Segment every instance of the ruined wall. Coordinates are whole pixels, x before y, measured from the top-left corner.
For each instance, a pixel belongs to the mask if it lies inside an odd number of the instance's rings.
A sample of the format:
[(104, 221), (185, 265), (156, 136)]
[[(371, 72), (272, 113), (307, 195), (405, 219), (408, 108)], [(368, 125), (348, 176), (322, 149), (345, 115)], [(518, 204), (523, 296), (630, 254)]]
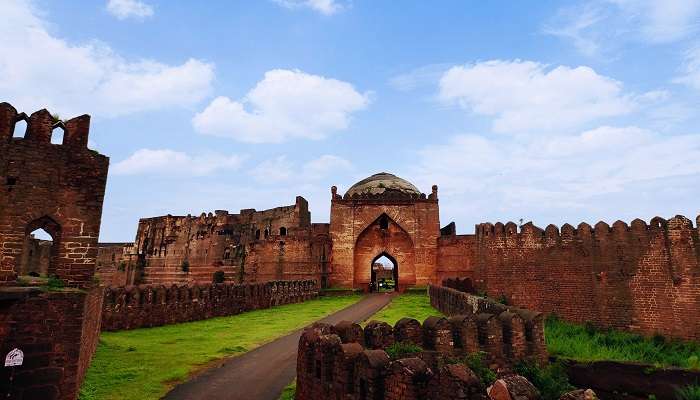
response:
[(444, 234), (438, 239), (437, 274), (437, 282), (441, 282), (445, 279), (458, 277), (474, 279), (477, 244), (476, 235), (466, 235)]
[(162, 285), (147, 285), (124, 287), (106, 287), (102, 316), (102, 330), (109, 331), (158, 326), (238, 314), (246, 311), (267, 308), (277, 305), (301, 302), (314, 298), (318, 295), (318, 286), (316, 281), (304, 280), (306, 281), (277, 281), (254, 284), (203, 284), (191, 286), (179, 285), (166, 286)]
[[(63, 122), (54, 122), (48, 110), (40, 110), (27, 117), (6, 103), (0, 103), (0, 237), (0, 356), (4, 358), (15, 347), (25, 353), (24, 364), (0, 370), (0, 396), (13, 398), (74, 399), (95, 348), (99, 327), (102, 291), (94, 286), (93, 277), (108, 164), (108, 158), (87, 148), (90, 116), (85, 115)], [(53, 244), (46, 273), (64, 282), (66, 287), (59, 290), (18, 285), (16, 279), (21, 270), (27, 237), (40, 227), (52, 236)], [(21, 120), (28, 122), (24, 137), (13, 137), (16, 123)], [(51, 144), (51, 135), (56, 128), (64, 131), (62, 144)]]
[(301, 197), (297, 197), (295, 205), (260, 211), (252, 209), (241, 210), (240, 214), (230, 214), (226, 211), (219, 210), (214, 214), (203, 214), (199, 217), (165, 216), (140, 220), (135, 242), (138, 264), (143, 270), (142, 283), (156, 283), (163, 284), (181, 282), (211, 283), (215, 272), (223, 271), (226, 281), (240, 282), (261, 282), (269, 280), (296, 279), (319, 279), (326, 268), (326, 260), (330, 255), (330, 247), (327, 229), (328, 224), (311, 224), (308, 203)]
[[(297, 381), (296, 400), (411, 399), (485, 399), (485, 391), (476, 375), (463, 364), (449, 364), (444, 360), (480, 351), (485, 351), (491, 367), (508, 369), (517, 360), (532, 358), (542, 360), (541, 355), (532, 353), (533, 347), (528, 347), (522, 322), (516, 314), (485, 318), (476, 317), (466, 314), (448, 319), (430, 316), (422, 325), (414, 319), (403, 318), (393, 327), (383, 322), (372, 321), (363, 330), (358, 324), (342, 322), (334, 326), (323, 324), (315, 324), (304, 331), (299, 342), (297, 361)], [(385, 350), (395, 342), (418, 344), (423, 350), (419, 353), (392, 360)], [(503, 332), (508, 332), (509, 344), (503, 340)]]
[[(398, 262), (399, 288), (416, 285), (425, 285), (431, 282), (436, 282), (437, 243), (440, 232), (439, 223), (439, 211), (436, 186), (431, 196), (418, 198), (388, 197), (384, 196), (375, 198), (342, 198), (333, 186), (332, 193), (330, 224), (330, 235), (333, 253), (331, 264), (331, 285), (341, 287), (351, 287), (367, 289), (370, 279), (372, 262), (380, 255), (385, 254)], [(380, 225), (380, 218), (384, 215), (388, 217), (388, 225), (384, 230)]]
[(96, 270), (95, 275), (103, 286), (127, 286), (139, 281), (141, 269), (138, 266), (138, 258), (134, 251), (133, 243), (99, 243), (96, 261)]
[(18, 275), (27, 275), (46, 276), (48, 272), (51, 256), (53, 242), (49, 240), (43, 240), (37, 239), (30, 235), (25, 240), (19, 268)]
[(657, 217), (648, 224), (638, 218), (629, 225), (618, 220), (612, 227), (601, 221), (593, 227), (582, 222), (577, 228), (567, 224), (560, 229), (551, 224), (544, 231), (531, 224), (525, 224), (519, 232), (515, 223), (479, 224), (476, 228), (476, 259), (472, 261), (476, 286), (492, 297), (506, 296), (509, 303), (548, 313), (555, 313), (570, 321), (579, 322), (591, 321), (601, 326), (629, 330), (645, 334), (659, 334), (688, 339), (700, 340), (700, 263), (700, 244), (697, 230), (689, 219), (678, 215), (668, 221)]

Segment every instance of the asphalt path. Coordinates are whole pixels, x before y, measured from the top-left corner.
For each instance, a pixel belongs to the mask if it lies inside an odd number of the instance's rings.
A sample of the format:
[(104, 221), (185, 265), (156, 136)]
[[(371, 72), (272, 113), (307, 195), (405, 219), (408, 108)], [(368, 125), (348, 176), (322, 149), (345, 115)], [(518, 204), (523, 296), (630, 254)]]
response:
[[(285, 386), (289, 384), (296, 376), (296, 362), (298, 342), (303, 328), (290, 334), (275, 340), (242, 355), (228, 359), (217, 368), (213, 368), (198, 375), (192, 379), (173, 388), (164, 398), (168, 400), (226, 400), (277, 400)], [(330, 324), (335, 324), (342, 321), (362, 322), (374, 314), (390, 302), (394, 295), (393, 293), (377, 293), (366, 296), (358, 302), (318, 321)]]

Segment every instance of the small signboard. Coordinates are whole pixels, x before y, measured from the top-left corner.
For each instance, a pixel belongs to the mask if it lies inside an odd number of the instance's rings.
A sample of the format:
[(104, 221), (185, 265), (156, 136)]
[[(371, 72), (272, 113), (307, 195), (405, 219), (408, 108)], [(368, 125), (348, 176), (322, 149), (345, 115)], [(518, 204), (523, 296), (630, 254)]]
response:
[(5, 367), (21, 366), (23, 363), (24, 354), (23, 353), (20, 349), (16, 348), (14, 349), (8, 353), (5, 359)]

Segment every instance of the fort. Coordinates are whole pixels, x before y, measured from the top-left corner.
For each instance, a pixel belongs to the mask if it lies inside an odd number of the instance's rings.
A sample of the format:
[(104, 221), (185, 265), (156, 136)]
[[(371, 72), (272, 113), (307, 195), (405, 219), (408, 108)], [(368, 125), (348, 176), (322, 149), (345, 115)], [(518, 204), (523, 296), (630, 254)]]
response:
[(210, 283), (217, 272), (228, 282), (245, 283), (305, 279), (317, 280), (322, 288), (334, 287), (372, 290), (388, 274), (372, 266), (383, 255), (394, 264), (392, 274), (400, 291), (413, 286), (437, 285), (447, 279), (458, 278), (472, 290), (507, 299), (510, 304), (557, 315), (575, 322), (591, 322), (600, 326), (629, 330), (649, 335), (659, 334), (686, 339), (700, 339), (700, 325), (686, 321), (700, 321), (700, 245), (698, 225), (681, 215), (666, 220), (657, 216), (648, 223), (641, 221), (588, 224), (538, 227), (530, 223), (519, 225), (512, 222), (477, 224), (474, 234), (457, 234), (454, 222), (441, 227), (437, 185), (426, 195), (410, 183), (391, 174), (379, 173), (358, 182), (341, 195), (335, 186), (331, 188), (330, 223), (312, 223), (307, 201), (298, 196), (294, 205), (262, 211), (242, 210), (238, 215), (220, 211), (198, 216), (166, 216), (141, 219), (134, 244), (101, 246), (98, 261), (102, 275), (115, 285), (135, 284)]
[[(396, 291), (428, 286), (432, 305), (451, 319), (407, 320), (394, 327), (373, 323), (359, 332), (357, 326), (317, 327), (302, 338), (301, 348), (306, 348), (319, 359), (299, 362), (300, 398), (321, 398), (334, 385), (344, 385), (346, 391), (370, 390), (369, 382), (333, 380), (349, 374), (366, 374), (366, 380), (380, 376), (395, 387), (408, 385), (404, 372), (424, 380), (415, 389), (436, 396), (451, 383), (478, 399), (484, 394), (470, 384), (468, 371), (447, 367), (430, 358), (392, 361), (380, 353), (395, 341), (413, 340), (433, 352), (453, 354), (470, 350), (486, 352), (493, 367), (506, 368), (514, 359), (546, 359), (542, 318), (551, 313), (570, 321), (689, 340), (700, 340), (700, 216), (694, 222), (683, 216), (623, 222), (537, 227), (531, 223), (478, 223), (473, 234), (458, 234), (454, 222), (441, 226), (437, 185), (427, 195), (408, 181), (383, 171), (359, 181), (341, 195), (336, 186), (331, 187), (329, 223), (313, 223), (307, 200), (299, 196), (293, 204), (266, 210), (244, 209), (237, 213), (220, 210), (195, 216), (160, 216), (140, 219), (133, 243), (98, 243), (109, 158), (87, 148), (90, 118), (86, 115), (59, 122), (45, 109), (26, 115), (5, 102), (0, 105), (0, 316), (0, 350), (4, 355), (21, 348), (26, 365), (20, 370), (5, 368), (0, 373), (0, 392), (6, 397), (60, 399), (75, 399), (102, 330), (134, 329), (203, 319), (312, 299), (326, 288), (378, 291), (380, 281), (392, 280)], [(331, 376), (325, 389), (303, 384), (319, 377)], [(509, 307), (483, 300), (483, 295), (502, 299)], [(26, 133), (16, 132), (19, 121), (26, 123)], [(388, 259), (393, 265), (388, 269), (379, 260)], [(51, 240), (34, 235), (41, 229)], [(51, 141), (62, 132), (62, 142)]]

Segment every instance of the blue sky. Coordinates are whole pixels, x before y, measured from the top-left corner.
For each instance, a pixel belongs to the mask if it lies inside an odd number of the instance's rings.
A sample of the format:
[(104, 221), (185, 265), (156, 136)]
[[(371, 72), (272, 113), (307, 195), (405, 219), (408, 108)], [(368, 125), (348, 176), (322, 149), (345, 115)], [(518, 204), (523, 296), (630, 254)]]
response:
[(138, 218), (167, 214), (197, 214), (218, 209), (264, 208), (293, 204), (296, 194), (308, 198), (314, 222), (328, 222), (331, 184), (343, 191), (362, 177), (381, 171), (393, 172), (429, 192), (432, 183), (440, 186), (441, 224), (456, 220), (459, 233), (472, 233), (475, 222), (532, 220), (537, 225), (624, 220), (683, 214), (694, 220), (699, 211), (700, 139), (697, 111), (700, 94), (700, 0), (605, 0), (588, 2), (285, 0), (182, 2), (147, 0), (46, 1), (6, 0), (0, 3), (0, 71), (0, 97), (26, 113), (45, 107), (66, 119), (86, 112), (93, 115), (90, 146), (111, 158), (101, 237), (101, 241), (133, 241)]

